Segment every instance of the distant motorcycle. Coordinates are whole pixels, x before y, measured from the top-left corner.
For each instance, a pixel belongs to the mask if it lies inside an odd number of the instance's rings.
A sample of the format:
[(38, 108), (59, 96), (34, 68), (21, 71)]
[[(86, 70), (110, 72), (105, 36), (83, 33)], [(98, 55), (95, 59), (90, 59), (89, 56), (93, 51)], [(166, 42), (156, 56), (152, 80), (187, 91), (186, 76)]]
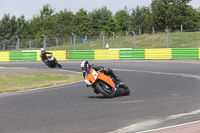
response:
[(110, 76), (105, 75), (103, 72), (104, 71), (95, 71), (95, 70), (91, 68), (86, 72), (85, 77), (85, 82), (87, 85), (88, 86), (92, 86), (94, 90), (97, 94), (100, 93), (106, 97), (111, 98), (115, 97), (117, 95), (114, 92), (114, 91), (117, 87), (120, 91), (121, 89), (120, 95), (129, 95), (130, 91), (127, 85), (126, 85), (121, 81), (122, 82), (117, 81), (113, 78)]
[(52, 68), (57, 67), (62, 68), (61, 64), (59, 64), (55, 57), (52, 55), (50, 56), (48, 56), (47, 59), (48, 59), (47, 64), (49, 68)]

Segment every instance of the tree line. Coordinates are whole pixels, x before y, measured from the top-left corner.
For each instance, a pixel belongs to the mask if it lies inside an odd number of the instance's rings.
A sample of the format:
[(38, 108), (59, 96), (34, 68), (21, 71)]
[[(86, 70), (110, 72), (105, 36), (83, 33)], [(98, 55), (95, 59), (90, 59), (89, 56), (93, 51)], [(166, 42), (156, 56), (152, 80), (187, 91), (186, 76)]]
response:
[(126, 7), (122, 10), (117, 11), (114, 15), (112, 13), (106, 6), (89, 12), (83, 8), (80, 9), (75, 13), (67, 9), (62, 10), (56, 13), (54, 8), (48, 4), (44, 5), (42, 9), (40, 10), (40, 14), (35, 16), (30, 20), (26, 20), (24, 16), (17, 18), (8, 14), (4, 14), (3, 18), (0, 21), (0, 40), (5, 40), (14, 39), (16, 34), (21, 39), (27, 39), (43, 38), (42, 33), (48, 38), (61, 37), (67, 37), (71, 36), (72, 31), (76, 36), (99, 36), (100, 32), (102, 32), (108, 36), (112, 36), (113, 33), (121, 35), (125, 33), (125, 31), (129, 31), (129, 32), (133, 30), (138, 31), (139, 28), (143, 32), (150, 30), (154, 27), (154, 29), (179, 29), (181, 24), (185, 29), (200, 29), (200, 7), (196, 9), (189, 5), (190, 0), (152, 0), (152, 2), (149, 6), (137, 7), (130, 10), (129, 11)]

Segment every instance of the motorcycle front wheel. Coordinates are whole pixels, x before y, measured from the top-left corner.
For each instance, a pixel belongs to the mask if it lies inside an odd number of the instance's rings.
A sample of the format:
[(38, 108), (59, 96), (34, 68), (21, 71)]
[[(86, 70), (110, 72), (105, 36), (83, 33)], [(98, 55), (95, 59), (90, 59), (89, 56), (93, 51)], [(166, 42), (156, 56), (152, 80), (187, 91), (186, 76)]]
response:
[(95, 85), (95, 88), (103, 95), (108, 98), (113, 98), (114, 97), (112, 88), (109, 86), (105, 84), (107, 83), (103, 83), (105, 82), (99, 80)]

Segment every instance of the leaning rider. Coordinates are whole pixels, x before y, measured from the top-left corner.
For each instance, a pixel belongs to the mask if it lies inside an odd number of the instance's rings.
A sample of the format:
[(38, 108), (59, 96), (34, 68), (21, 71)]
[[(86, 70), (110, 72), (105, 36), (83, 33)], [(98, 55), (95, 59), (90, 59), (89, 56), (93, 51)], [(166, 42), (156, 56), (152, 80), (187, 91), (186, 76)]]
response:
[(48, 52), (45, 51), (44, 48), (41, 48), (41, 55), (40, 56), (43, 62), (48, 66), (48, 59), (46, 55), (47, 54), (51, 54), (52, 56), (52, 53)]
[[(85, 78), (85, 74), (87, 71), (88, 70), (91, 68), (92, 68), (96, 71), (102, 70), (106, 75), (109, 75), (115, 79), (115, 80), (120, 82), (122, 80), (120, 79), (113, 73), (112, 69), (106, 68), (102, 67), (104, 66), (98, 66), (93, 64), (89, 65), (91, 64), (87, 61), (82, 61), (80, 65), (83, 73), (83, 77)], [(97, 94), (99, 93), (95, 90), (93, 91)], [(89, 87), (88, 85), (87, 87)]]

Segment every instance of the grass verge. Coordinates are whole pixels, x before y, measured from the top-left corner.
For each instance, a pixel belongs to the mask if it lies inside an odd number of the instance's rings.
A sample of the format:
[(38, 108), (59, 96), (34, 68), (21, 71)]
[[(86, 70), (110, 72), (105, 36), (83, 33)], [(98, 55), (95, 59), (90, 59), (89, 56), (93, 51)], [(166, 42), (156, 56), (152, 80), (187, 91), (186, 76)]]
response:
[[(200, 32), (173, 32), (169, 34), (169, 48), (199, 48), (200, 46)], [(165, 33), (158, 33), (154, 34), (147, 34), (137, 35), (136, 38), (136, 48), (139, 49), (159, 48), (167, 48), (167, 34)], [(105, 38), (105, 44), (109, 43), (110, 48), (133, 48), (134, 50), (134, 38), (133, 34), (128, 36), (116, 36), (116, 38)], [(92, 41), (94, 40), (88, 40), (86, 44), (80, 43), (76, 43), (76, 50), (94, 50), (103, 49), (103, 41), (99, 39), (99, 40)], [(49, 41), (47, 44), (47, 51), (52, 50), (68, 50), (74, 50), (74, 45), (72, 44), (56, 46), (55, 46), (54, 42), (52, 45)], [(40, 48), (30, 48), (22, 49), (22, 48), (19, 50), (40, 50)], [(8, 52), (11, 51), (17, 51), (15, 50), (8, 50)]]
[(27, 90), (39, 88), (51, 86), (67, 83), (70, 83), (79, 81), (83, 80), (83, 78), (81, 74), (66, 74), (48, 73), (22, 73), (18, 74), (0, 74), (0, 93), (16, 92), (19, 91)]
[[(200, 37), (200, 32), (174, 32), (169, 34), (169, 48), (199, 48), (200, 46), (200, 42), (199, 35)], [(159, 48), (167, 48), (167, 34), (165, 33), (159, 33), (155, 34), (149, 34), (137, 35), (136, 38), (136, 48), (139, 49)], [(133, 35), (128, 35), (130, 36), (120, 36), (113, 39), (114, 38), (105, 38), (105, 44), (109, 43), (110, 48), (133, 48), (134, 50), (134, 39)], [(103, 42), (102, 40), (98, 40), (96, 41), (89, 41), (85, 44), (79, 43), (76, 44), (76, 50), (93, 50), (102, 49), (103, 47)], [(74, 50), (74, 45), (60, 45), (62, 46), (52, 47), (48, 47), (47, 45), (47, 50), (61, 50), (65, 49), (66, 50)]]

